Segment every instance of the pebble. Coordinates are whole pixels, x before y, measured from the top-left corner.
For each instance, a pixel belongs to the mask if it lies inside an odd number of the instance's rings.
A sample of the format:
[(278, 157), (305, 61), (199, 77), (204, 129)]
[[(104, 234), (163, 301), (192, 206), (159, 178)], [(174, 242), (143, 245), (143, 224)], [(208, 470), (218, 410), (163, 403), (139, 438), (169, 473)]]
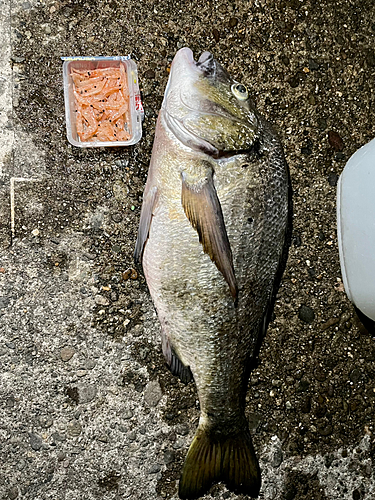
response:
[(46, 428), (46, 429), (52, 426), (53, 422), (53, 420), (49, 417), (41, 417), (40, 419), (40, 423), (42, 427)]
[(60, 356), (62, 360), (62, 361), (66, 362), (70, 360), (72, 358), (75, 353), (75, 352), (74, 348), (70, 347), (64, 347), (60, 352)]
[(340, 152), (336, 153), (335, 157), (334, 157), (336, 161), (341, 161), (346, 159), (346, 157), (344, 153)]
[(172, 450), (166, 450), (164, 453), (164, 463), (167, 465), (171, 463), (175, 460), (175, 452)]
[(79, 369), (81, 370), (77, 370), (76, 375), (79, 377), (85, 377), (83, 376), (87, 375), (87, 370), (83, 369)]
[(138, 274), (136, 270), (132, 268), (128, 268), (123, 274), (122, 272), (122, 276), (123, 280), (128, 280), (129, 278), (133, 280), (135, 280), (138, 278)]
[(134, 413), (133, 412), (132, 410), (128, 409), (124, 411), (122, 415), (122, 418), (127, 419), (128, 419), (132, 418)]
[(314, 96), (315, 95), (310, 94), (312, 95), (309, 95), (308, 100), (309, 104), (314, 105), (316, 104), (316, 100)]
[(311, 399), (309, 396), (302, 398), (301, 407), (301, 412), (304, 413), (309, 413), (311, 409)]
[(161, 465), (158, 464), (158, 463), (154, 463), (156, 464), (153, 464), (149, 470), (149, 474), (154, 474), (158, 473), (161, 469)]
[(26, 464), (25, 460), (22, 459), (18, 462), (17, 467), (19, 471), (20, 469), (20, 471), (24, 469), (26, 465)]
[(255, 431), (263, 420), (263, 416), (261, 414), (252, 412), (254, 413), (250, 413), (248, 420), (249, 424), (249, 427), (251, 431)]
[(114, 222), (117, 223), (121, 222), (121, 221), (123, 217), (121, 213), (117, 212), (116, 212), (112, 214), (111, 213), (111, 217)]
[(329, 131), (328, 132), (328, 141), (331, 147), (336, 151), (342, 151), (344, 148), (344, 143), (340, 135), (336, 132), (332, 130), (331, 130)]
[(96, 366), (96, 362), (95, 361), (90, 359), (91, 360), (87, 360), (86, 364), (85, 362), (85, 367), (87, 370), (91, 370)]
[(155, 77), (155, 71), (151, 69), (147, 69), (149, 70), (146, 70), (144, 74), (145, 78), (150, 79), (154, 79)]
[(306, 75), (302, 71), (298, 71), (295, 75), (291, 77), (287, 80), (289, 84), (292, 88), (296, 88), (306, 79)]
[(219, 31), (215, 28), (212, 30), (212, 34), (214, 38), (216, 43), (218, 43), (220, 39), (220, 35)]
[(324, 131), (327, 127), (327, 123), (325, 119), (323, 118), (318, 118), (317, 120), (317, 124), (320, 129), (320, 130)]
[(298, 313), (299, 319), (306, 323), (311, 323), (313, 322), (315, 318), (315, 314), (313, 310), (313, 309), (308, 306), (304, 305), (303, 304), (300, 308)]
[(333, 430), (332, 426), (329, 424), (325, 426), (324, 425), (318, 426), (317, 431), (318, 429), (318, 433), (322, 436), (328, 436), (332, 434)]
[(305, 392), (309, 387), (309, 382), (306, 380), (300, 380), (300, 381), (296, 390), (297, 393)]
[(351, 373), (350, 376), (351, 381), (356, 384), (357, 384), (361, 377), (361, 372), (358, 368), (354, 368)]
[(234, 17), (232, 17), (229, 21), (229, 27), (234, 28), (238, 23), (238, 19)]
[(313, 71), (319, 69), (319, 63), (318, 63), (313, 59), (309, 59), (308, 63), (308, 67), (310, 71)]
[(185, 424), (181, 424), (176, 427), (176, 433), (183, 436), (187, 435), (189, 432), (189, 427)]
[(25, 61), (25, 57), (19, 56), (12, 56), (11, 59), (13, 62), (17, 64), (22, 63)]
[(174, 449), (178, 449), (182, 448), (185, 444), (185, 440), (182, 438), (179, 439), (172, 445)]
[(96, 304), (99, 305), (104, 306), (108, 306), (110, 302), (109, 301), (109, 300), (101, 295), (96, 295), (94, 298)]
[(57, 458), (59, 462), (63, 461), (66, 457), (66, 453), (63, 451), (59, 451), (57, 455)]
[(328, 177), (328, 180), (329, 184), (331, 187), (335, 187), (337, 184), (339, 176), (334, 172), (331, 172)]
[(73, 421), (67, 425), (67, 432), (68, 436), (73, 437), (77, 437), (81, 434), (82, 430), (81, 424), (77, 421)]
[(8, 498), (11, 500), (15, 500), (18, 496), (18, 488), (15, 486), (8, 490)]
[(38, 451), (42, 448), (43, 443), (41, 438), (38, 436), (32, 433), (30, 433), (29, 436), (30, 441), (30, 445), (33, 450)]
[(136, 433), (134, 431), (130, 431), (132, 432), (129, 432), (127, 436), (130, 442), (131, 440), (131, 442), (134, 441), (136, 438)]
[(66, 441), (66, 436), (63, 434), (59, 434), (58, 432), (54, 432), (56, 433), (53, 433), (51, 437), (52, 437), (53, 442), (62, 442)]
[(281, 449), (276, 449), (273, 454), (271, 461), (271, 463), (272, 467), (277, 468), (280, 466), (283, 460), (283, 454)]
[(353, 491), (352, 496), (353, 500), (360, 500), (361, 498), (361, 494), (359, 490), (357, 489)]
[(302, 243), (300, 235), (296, 234), (293, 237), (293, 245), (296, 247), (300, 247)]
[(145, 401), (150, 407), (154, 407), (158, 404), (162, 397), (162, 391), (159, 382), (156, 380), (152, 380), (154, 381), (149, 382), (146, 387), (145, 389), (144, 396)]
[(323, 382), (326, 378), (326, 373), (324, 369), (320, 367), (317, 367), (314, 371), (314, 376), (318, 381)]
[(9, 298), (5, 296), (1, 296), (0, 299), (0, 309), (6, 308), (9, 304), (10, 303), (10, 299)]
[(317, 418), (321, 418), (326, 414), (327, 408), (324, 404), (320, 405), (316, 408), (314, 413)]
[(97, 390), (96, 386), (92, 385), (83, 385), (79, 384), (78, 387), (78, 391), (79, 403), (86, 403), (90, 402), (94, 400), (97, 394)]

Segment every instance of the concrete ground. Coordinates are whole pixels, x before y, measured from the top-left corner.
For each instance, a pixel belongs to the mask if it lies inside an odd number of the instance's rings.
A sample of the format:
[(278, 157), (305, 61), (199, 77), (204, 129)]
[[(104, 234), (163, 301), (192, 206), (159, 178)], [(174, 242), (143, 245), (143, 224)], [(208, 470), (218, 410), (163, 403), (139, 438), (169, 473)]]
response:
[[(373, 0), (265, 0), (237, 1), (101, 0), (94, 2), (79, 0), (0, 0), (0, 487), (0, 498), (44, 500), (176, 499), (179, 473), (198, 421), (197, 395), (193, 384), (184, 386), (166, 370), (159, 343), (159, 325), (142, 275), (133, 270), (132, 257), (156, 121), (173, 56), (178, 48), (189, 45), (196, 56), (209, 49), (237, 80), (247, 83), (260, 111), (275, 125), (284, 145), (294, 188), (294, 233), (290, 256), (271, 324), (249, 384), (247, 411), (264, 478), (260, 499), (369, 500), (375, 498), (374, 457), (375, 343), (361, 326), (345, 294), (340, 277), (335, 220), (335, 198), (337, 178), (351, 154), (374, 137), (375, 11)], [(77, 149), (66, 141), (61, 56), (131, 54), (138, 65), (145, 112), (142, 142), (126, 149)], [(217, 484), (204, 499), (241, 499)]]

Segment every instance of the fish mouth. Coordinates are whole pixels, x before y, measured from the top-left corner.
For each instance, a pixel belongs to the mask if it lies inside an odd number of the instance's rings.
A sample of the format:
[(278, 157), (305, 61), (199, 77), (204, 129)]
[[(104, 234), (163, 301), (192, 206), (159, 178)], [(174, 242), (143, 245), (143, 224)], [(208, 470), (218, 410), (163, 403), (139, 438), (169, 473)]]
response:
[(216, 75), (217, 64), (216, 61), (211, 53), (205, 50), (199, 57), (198, 61), (195, 61), (193, 53), (191, 49), (187, 47), (183, 47), (176, 54), (172, 63), (171, 72), (172, 72), (174, 66), (180, 63), (180, 59), (184, 60), (191, 68), (194, 68), (205, 74), (207, 76), (215, 77)]
[(216, 62), (213, 56), (210, 52), (206, 51), (201, 54), (201, 55), (197, 63), (196, 62), (196, 67), (200, 69), (206, 76), (210, 76), (214, 78), (216, 77), (216, 73), (217, 67)]

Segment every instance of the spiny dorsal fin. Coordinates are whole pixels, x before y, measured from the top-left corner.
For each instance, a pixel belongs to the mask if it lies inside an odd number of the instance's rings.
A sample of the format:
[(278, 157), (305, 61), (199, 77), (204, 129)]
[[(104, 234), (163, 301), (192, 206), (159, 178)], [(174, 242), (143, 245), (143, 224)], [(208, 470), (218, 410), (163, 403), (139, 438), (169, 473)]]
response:
[(184, 172), (182, 174), (182, 195), (181, 200), (186, 215), (193, 227), (198, 232), (199, 240), (203, 247), (204, 252), (208, 254), (224, 277), (228, 284), (233, 298), (236, 299), (238, 291), (234, 271), (232, 254), (223, 216), (221, 207), (212, 178), (212, 171), (206, 170), (204, 177), (199, 179), (191, 178)]

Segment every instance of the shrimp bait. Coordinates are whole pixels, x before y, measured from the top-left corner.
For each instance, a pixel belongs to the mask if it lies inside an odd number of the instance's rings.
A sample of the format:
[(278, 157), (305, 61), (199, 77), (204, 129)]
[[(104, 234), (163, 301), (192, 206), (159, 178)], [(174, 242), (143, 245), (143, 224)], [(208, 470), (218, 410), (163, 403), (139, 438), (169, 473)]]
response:
[(76, 124), (77, 134), (82, 142), (91, 141), (125, 141), (131, 139), (130, 126), (129, 91), (125, 66), (121, 62), (120, 67), (110, 67), (83, 71), (72, 69), (71, 75), (73, 82), (73, 91), (75, 98)]

